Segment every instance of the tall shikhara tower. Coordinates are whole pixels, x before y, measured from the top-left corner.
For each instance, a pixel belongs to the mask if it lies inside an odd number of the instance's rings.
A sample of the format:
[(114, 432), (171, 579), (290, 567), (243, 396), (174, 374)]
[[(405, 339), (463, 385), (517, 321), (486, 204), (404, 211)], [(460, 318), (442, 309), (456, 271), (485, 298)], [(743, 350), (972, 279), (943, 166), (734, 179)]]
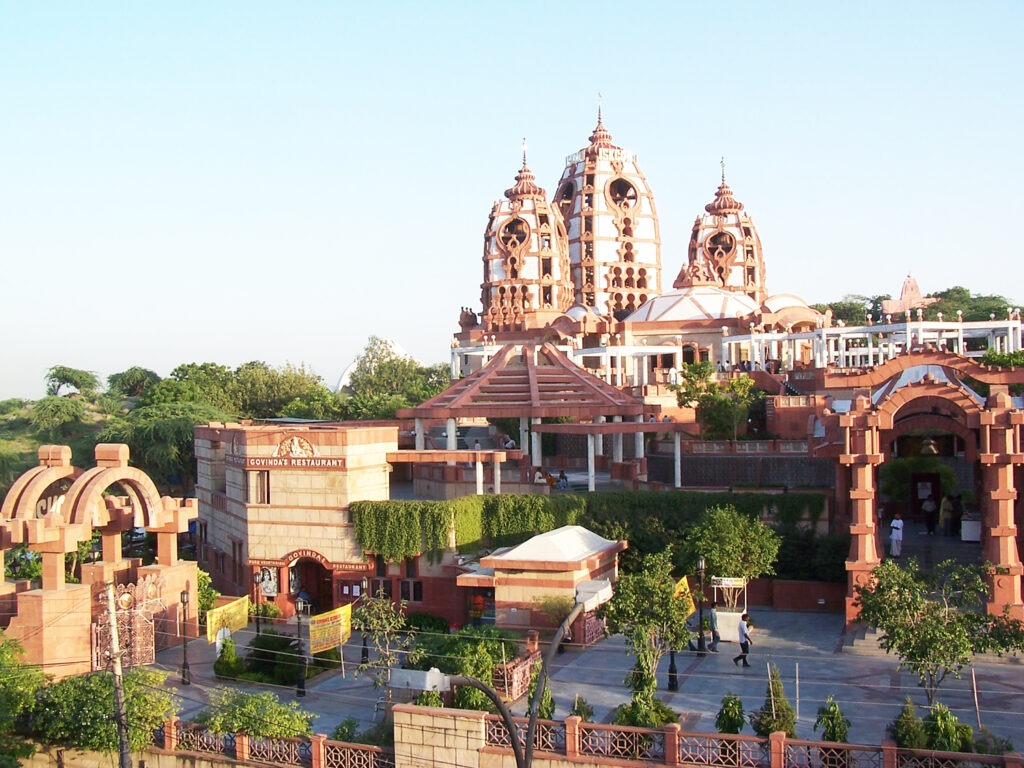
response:
[(621, 319), (661, 292), (661, 246), (659, 224), (653, 194), (633, 152), (613, 145), (611, 135), (603, 126), (599, 109), (597, 123), (588, 146), (568, 157), (553, 202), (560, 209), (568, 232), (569, 252), (576, 303), (592, 308), (608, 319)]

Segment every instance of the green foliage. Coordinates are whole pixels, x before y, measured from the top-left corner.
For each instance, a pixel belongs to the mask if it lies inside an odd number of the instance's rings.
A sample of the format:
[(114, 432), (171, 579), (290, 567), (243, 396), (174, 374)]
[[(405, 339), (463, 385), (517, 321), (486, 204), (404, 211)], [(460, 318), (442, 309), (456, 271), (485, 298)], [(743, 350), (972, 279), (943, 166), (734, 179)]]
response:
[(592, 722), (594, 715), (594, 709), (579, 693), (575, 694), (570, 714), (578, 717), (584, 722)]
[(761, 708), (750, 713), (749, 721), (756, 735), (766, 739), (773, 732), (784, 732), (790, 737), (795, 737), (795, 728), (796, 722), (795, 713), (785, 694), (778, 667), (770, 664), (770, 674), (764, 702)]
[(108, 390), (112, 393), (124, 397), (140, 397), (152, 386), (161, 380), (159, 375), (152, 371), (138, 366), (133, 366), (120, 373), (111, 374), (107, 380)]
[(574, 598), (567, 595), (550, 595), (534, 596), (531, 605), (531, 611), (543, 614), (546, 618), (550, 626), (556, 627), (567, 617), (574, 607), (575, 602)]
[(1011, 739), (1001, 737), (993, 733), (984, 727), (980, 727), (974, 737), (974, 752), (981, 754), (1002, 755), (1014, 751), (1014, 745)]
[(393, 418), (395, 409), (419, 404), (444, 390), (450, 383), (450, 372), (447, 365), (422, 366), (410, 357), (399, 354), (390, 341), (374, 336), (370, 336), (350, 375), (347, 387), (353, 396), (348, 406), (348, 418), (359, 418), (358, 411), (366, 411), (368, 403), (375, 401), (379, 409), (362, 418)]
[(934, 703), (924, 721), (924, 728), (927, 739), (927, 749), (954, 752), (973, 752), (973, 732), (969, 725), (960, 723), (954, 714), (944, 705), (940, 703)]
[(215, 675), (219, 677), (234, 678), (238, 678), (244, 670), (245, 666), (242, 660), (237, 654), (236, 647), (234, 640), (230, 638), (226, 638), (222, 643), (220, 653), (214, 663), (213, 668)]
[(1007, 353), (998, 352), (992, 349), (988, 349), (980, 360), (983, 365), (1003, 368), (1020, 367), (1024, 366), (1024, 350), (1020, 350)]
[(42, 568), (42, 561), (39, 554), (30, 550), (26, 544), (19, 544), (4, 552), (5, 570), (5, 575), (10, 578), (15, 579), (31, 580), (41, 578)]
[(956, 492), (957, 482), (954, 471), (938, 458), (925, 456), (914, 456), (902, 458), (889, 459), (879, 467), (879, 489), (885, 498), (896, 501), (909, 501), (912, 494), (912, 478), (915, 473), (931, 473), (939, 476), (942, 494), (950, 494)]
[(715, 719), (715, 725), (719, 733), (737, 734), (741, 732), (746, 722), (746, 718), (741, 698), (731, 692), (727, 692), (721, 701), (719, 710)]
[(352, 618), (353, 627), (361, 631), (364, 638), (368, 639), (376, 650), (376, 657), (357, 668), (358, 673), (367, 673), (373, 675), (375, 687), (385, 687), (388, 682), (391, 668), (398, 665), (402, 655), (410, 649), (415, 641), (416, 634), (408, 629), (405, 618), (406, 601), (401, 601), (397, 603), (382, 594), (372, 596), (365, 596), (353, 611)]
[(627, 704), (620, 705), (612, 713), (612, 724), (645, 728), (660, 728), (668, 723), (678, 722), (678, 714), (657, 698), (641, 701), (634, 698)]
[(925, 732), (923, 720), (917, 715), (915, 705), (908, 695), (899, 714), (893, 722), (888, 725), (887, 730), (889, 735), (898, 747), (909, 749), (925, 749), (927, 745), (927, 736)]
[(35, 429), (45, 434), (52, 440), (63, 439), (73, 434), (75, 427), (81, 424), (86, 416), (85, 404), (81, 399), (65, 397), (48, 396), (36, 402), (33, 406), (30, 417), (30, 422)]
[(406, 624), (408, 628), (418, 633), (444, 634), (448, 634), (449, 630), (449, 625), (446, 618), (423, 612), (409, 612), (406, 617)]
[(930, 295), (941, 300), (924, 309), (924, 318), (930, 320), (937, 319), (938, 313), (942, 312), (944, 321), (954, 321), (957, 317), (956, 312), (960, 309), (963, 313), (962, 318), (965, 322), (988, 321), (993, 314), (998, 319), (1007, 317), (1008, 311), (1012, 305), (1010, 301), (1004, 297), (996, 295), (972, 295), (969, 290), (961, 286), (953, 287)]
[(216, 599), (220, 596), (220, 593), (212, 587), (212, 580), (209, 573), (201, 569), (197, 569), (197, 597), (199, 616), (199, 622), (200, 626), (205, 626), (206, 620), (206, 613), (215, 606)]
[(825, 704), (819, 707), (814, 727), (815, 731), (821, 730), (823, 739), (830, 742), (845, 743), (848, 738), (848, 732), (851, 722), (845, 717), (833, 696), (829, 695), (826, 700)]
[(290, 685), (295, 683), (303, 669), (303, 660), (299, 653), (298, 641), (294, 636), (279, 634), (271, 630), (265, 630), (258, 636), (253, 637), (249, 644), (249, 650), (245, 662), (246, 678), (283, 685)]
[(845, 583), (847, 578), (845, 562), (849, 553), (850, 537), (848, 533), (841, 533), (824, 536), (818, 536), (812, 529), (804, 527), (782, 528), (780, 546), (774, 565), (776, 578), (792, 580), (810, 580), (834, 583)]
[(490, 680), (492, 667), (516, 658), (518, 654), (518, 641), (512, 632), (492, 626), (466, 626), (451, 634), (423, 634), (416, 637), (414, 660), (408, 664), (409, 668), (428, 670), (433, 667), (448, 675), (466, 675), (477, 676), (461, 665), (466, 658), (472, 658), (473, 653), (467, 652), (467, 648), (479, 649), (486, 658), (483, 667), (484, 673), (479, 679)]
[(19, 759), (29, 757), (34, 751), (32, 745), (21, 737), (16, 728), (17, 722), (32, 710), (38, 692), (44, 685), (44, 676), (38, 668), (22, 662), (23, 648), (16, 640), (7, 637), (0, 630), (0, 768), (14, 768), (19, 765)]
[(930, 705), (934, 702), (937, 689), (949, 674), (959, 679), (961, 671), (977, 652), (1003, 652), (1024, 647), (1024, 624), (1007, 616), (991, 616), (983, 611), (988, 594), (986, 565), (959, 565), (952, 561), (945, 561), (925, 573), (913, 559), (901, 567), (888, 559), (875, 569), (868, 585), (856, 587), (860, 618), (881, 631), (881, 647), (899, 657), (901, 666), (917, 674)]
[(46, 386), (46, 395), (51, 396), (58, 396), (62, 387), (76, 390), (84, 396), (92, 395), (99, 387), (99, 380), (95, 373), (88, 371), (58, 365), (50, 368), (45, 376)]
[(238, 367), (227, 389), (228, 394), (236, 404), (240, 414), (249, 418), (272, 418), (281, 416), (286, 406), (296, 401), (302, 402), (307, 396), (323, 400), (324, 388), (320, 377), (301, 366), (286, 365), (277, 369), (261, 361), (252, 361)]
[(341, 741), (351, 743), (355, 740), (358, 732), (359, 722), (356, 718), (350, 716), (339, 723), (332, 731), (330, 735), (331, 740)]
[(214, 734), (245, 733), (252, 737), (263, 738), (284, 738), (306, 736), (312, 734), (312, 720), (317, 716), (301, 709), (296, 702), (281, 703), (276, 695), (271, 693), (249, 693), (227, 689), (214, 690), (210, 691), (210, 707), (200, 712), (196, 718), (197, 723), (204, 725)]
[(444, 702), (439, 692), (435, 690), (424, 690), (419, 693), (414, 702), (417, 706), (440, 708), (444, 708)]
[[(551, 689), (549, 685), (545, 685), (541, 693), (537, 711), (539, 719), (550, 720), (554, 719), (556, 707)], [(532, 711), (534, 699), (537, 691), (542, 664), (541, 660), (537, 660), (534, 664), (531, 671), (531, 680), (528, 687), (528, 693), (527, 697), (528, 705), (528, 711)]]
[[(39, 694), (33, 717), (33, 732), (38, 739), (50, 745), (112, 753), (118, 751), (119, 743), (116, 722), (110, 715), (114, 698), (112, 673), (96, 672), (76, 677), (69, 677), (45, 687)], [(176, 700), (163, 685), (167, 674), (149, 669), (132, 669), (123, 676), (125, 707), (128, 717), (128, 740), (131, 751), (140, 751), (151, 744), (153, 731), (176, 711)]]
[(640, 571), (619, 577), (612, 600), (601, 608), (609, 634), (623, 634), (627, 642), (627, 653), (632, 653), (636, 659), (634, 669), (624, 682), (631, 687), (634, 707), (633, 716), (646, 716), (653, 711), (656, 688), (655, 673), (660, 660), (670, 649), (682, 647), (690, 636), (684, 624), (689, 612), (687, 603), (675, 598), (676, 581), (672, 573), (671, 549), (667, 549), (659, 553), (645, 556)]
[(363, 551), (382, 555), (388, 562), (398, 562), (405, 558), (419, 555), (423, 550), (423, 532), (420, 519), (421, 502), (408, 501), (404, 502), (360, 502), (350, 505), (353, 523), (353, 535)]
[(697, 420), (701, 427), (702, 434), (705, 439), (737, 439), (745, 429), (748, 417), (756, 404), (763, 401), (765, 393), (754, 386), (753, 378), (744, 375), (731, 377), (723, 381), (718, 381), (711, 362), (697, 362), (683, 365), (679, 372), (679, 383), (670, 386), (676, 391), (679, 405), (685, 407), (695, 407)]
[(327, 421), (339, 421), (345, 419), (345, 407), (343, 399), (325, 386), (320, 385), (309, 388), (303, 395), (295, 398), (281, 409), (281, 416), (289, 418), (322, 420)]
[[(769, 527), (755, 518), (741, 513), (732, 505), (709, 508), (704, 518), (690, 529), (685, 545), (685, 559), (690, 566), (687, 570), (694, 573), (698, 557), (703, 556), (706, 562), (706, 571), (709, 576), (715, 576), (750, 579), (774, 573), (774, 563), (780, 547), (780, 536)], [(735, 608), (739, 590), (724, 590), (727, 607)]]
[(9, 399), (0, 400), (0, 416), (6, 416), (16, 413), (24, 408), (31, 402), (20, 398), (7, 398)]
[(869, 297), (854, 295), (845, 295), (842, 300), (829, 302), (828, 304), (815, 304), (810, 307), (824, 314), (828, 310), (832, 310), (832, 321), (833, 325), (841, 321), (847, 325), (857, 326), (865, 325), (868, 313), (877, 314), (877, 309), (880, 305), (880, 301), (890, 297)]
[(180, 477), (188, 490), (195, 485), (196, 461), (194, 450), (194, 427), (199, 424), (230, 419), (228, 413), (201, 403), (182, 402), (178, 403), (144, 406), (133, 409), (123, 416), (112, 419), (99, 435), (99, 442), (126, 443), (130, 448), (132, 463), (156, 479), (165, 479), (174, 476)]
[(231, 392), (233, 372), (225, 366), (209, 362), (200, 364), (192, 363), (180, 365), (173, 370), (168, 377), (148, 387), (143, 394), (139, 402), (141, 406), (180, 404), (187, 403), (202, 404), (219, 411), (237, 415), (240, 407)]

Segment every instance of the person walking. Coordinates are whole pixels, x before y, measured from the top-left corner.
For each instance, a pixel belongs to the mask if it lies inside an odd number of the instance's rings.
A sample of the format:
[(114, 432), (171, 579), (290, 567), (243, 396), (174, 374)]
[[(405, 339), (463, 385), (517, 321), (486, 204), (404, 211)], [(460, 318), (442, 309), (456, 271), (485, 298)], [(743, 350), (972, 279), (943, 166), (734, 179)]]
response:
[(891, 533), (890, 534), (890, 555), (894, 558), (899, 558), (901, 554), (904, 524), (902, 520), (901, 513), (897, 511), (893, 519), (890, 524)]
[(709, 626), (712, 637), (712, 641), (708, 649), (714, 653), (718, 653), (718, 645), (721, 639), (718, 623), (717, 610), (717, 601), (712, 601), (710, 605), (709, 622)]
[(738, 636), (741, 652), (739, 655), (733, 658), (734, 665), (739, 666), (739, 662), (742, 660), (742, 666), (749, 669), (750, 665), (747, 660), (751, 643), (751, 639), (748, 625), (749, 615), (745, 612), (741, 617), (738, 627)]
[(935, 501), (933, 496), (929, 494), (923, 503), (921, 508), (924, 514), (927, 531), (928, 535), (935, 535), (938, 518), (938, 506)]

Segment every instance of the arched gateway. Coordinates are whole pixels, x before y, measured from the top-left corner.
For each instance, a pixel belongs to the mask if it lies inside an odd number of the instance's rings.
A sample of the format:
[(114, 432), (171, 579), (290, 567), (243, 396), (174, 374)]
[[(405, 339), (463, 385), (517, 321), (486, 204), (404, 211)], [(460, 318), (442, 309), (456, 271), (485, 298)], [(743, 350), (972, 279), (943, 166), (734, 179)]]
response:
[[(847, 563), (848, 581), (846, 620), (856, 621), (855, 586), (865, 584), (880, 561), (878, 528), (877, 468), (889, 458), (898, 438), (908, 434), (952, 434), (959, 438), (965, 461), (975, 464), (978, 507), (981, 513), (983, 560), (993, 565), (987, 611), (1000, 614), (1007, 606), (1013, 618), (1024, 619), (1021, 585), (1022, 566), (1017, 543), (1016, 504), (1024, 455), (1021, 427), (1024, 422), (1024, 408), (1009, 393), (1009, 384), (1024, 383), (1024, 371), (989, 369), (967, 358), (934, 349), (927, 349), (902, 355), (864, 373), (827, 373), (826, 387), (836, 392), (845, 390), (852, 395), (848, 412), (824, 412), (825, 440), (817, 455), (833, 455), (837, 460), (837, 500), (849, 499), (847, 514), (852, 543)], [(980, 396), (965, 380), (979, 382), (990, 389), (987, 397)]]

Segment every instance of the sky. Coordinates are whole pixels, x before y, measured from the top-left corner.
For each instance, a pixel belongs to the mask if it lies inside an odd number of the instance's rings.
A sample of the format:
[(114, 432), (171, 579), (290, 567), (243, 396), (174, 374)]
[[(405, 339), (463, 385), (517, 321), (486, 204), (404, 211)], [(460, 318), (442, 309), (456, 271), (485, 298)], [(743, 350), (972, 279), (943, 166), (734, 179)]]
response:
[(304, 364), (331, 386), (372, 335), (391, 338), (424, 363), (445, 362), (462, 305), (480, 311), (483, 235), (491, 205), (514, 181), (526, 137), (529, 165), (550, 197), (568, 156), (587, 145), (601, 96), (604, 123), (618, 145), (634, 151), (655, 195), (661, 225), (663, 281), (669, 286), (683, 262), (692, 221), (714, 197), (724, 156), (728, 182), (759, 228), (771, 293), (795, 293), (811, 303), (897, 291), (909, 272), (927, 294), (958, 285), (1024, 302), (1019, 276), (1021, 147), (1024, 3), (1016, 2), (541, 2), (237, 2), (93, 3), (0, 1), (0, 253), (5, 321), (0, 326), (0, 398), (41, 398), (50, 366), (63, 365), (109, 375), (138, 364), (165, 376), (182, 362)]

